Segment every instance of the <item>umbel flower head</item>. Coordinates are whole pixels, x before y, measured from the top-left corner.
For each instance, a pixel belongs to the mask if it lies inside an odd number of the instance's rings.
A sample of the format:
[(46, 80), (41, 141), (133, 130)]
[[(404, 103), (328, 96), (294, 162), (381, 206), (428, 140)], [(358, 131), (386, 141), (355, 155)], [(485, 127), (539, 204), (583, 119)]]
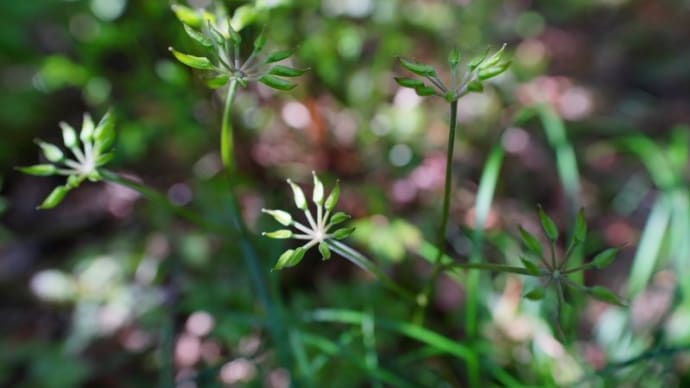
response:
[(602, 269), (613, 262), (618, 251), (618, 248), (608, 248), (595, 255), (589, 263), (572, 267), (567, 267), (568, 262), (577, 247), (585, 242), (587, 231), (583, 210), (579, 210), (573, 235), (562, 260), (558, 260), (555, 253), (555, 246), (559, 237), (558, 230), (553, 220), (539, 207), (538, 211), (542, 229), (549, 242), (549, 248), (547, 252), (537, 238), (521, 227), (519, 229), (522, 242), (527, 249), (529, 257), (537, 258), (541, 266), (529, 258), (525, 257), (520, 258), (524, 267), (524, 274), (540, 278), (542, 284), (526, 292), (523, 296), (532, 300), (539, 300), (544, 298), (546, 289), (550, 287), (554, 290), (557, 298), (558, 327), (560, 328), (560, 313), (562, 305), (565, 301), (564, 289), (569, 288), (575, 291), (586, 293), (596, 299), (623, 307), (626, 306), (626, 302), (610, 290), (602, 286), (586, 287), (570, 279), (569, 275), (573, 273), (587, 270), (593, 268)]
[(414, 62), (399, 58), (402, 66), (409, 71), (424, 79), (401, 77), (395, 77), (396, 82), (403, 87), (414, 89), (419, 96), (442, 96), (449, 102), (457, 101), (461, 97), (470, 92), (483, 92), (483, 81), (498, 76), (507, 70), (510, 65), (510, 61), (504, 58), (505, 43), (497, 52), (490, 56), (488, 48), (483, 55), (474, 58), (468, 62), (466, 71), (460, 66), (461, 58), (458, 49), (452, 50), (448, 58), (451, 79), (448, 85), (444, 84), (439, 78), (436, 69), (431, 65)]
[(207, 80), (208, 85), (213, 88), (222, 87), (230, 81), (235, 81), (244, 87), (250, 81), (258, 81), (272, 88), (280, 90), (290, 90), (297, 85), (293, 82), (281, 77), (296, 77), (304, 74), (307, 70), (298, 69), (274, 63), (284, 60), (291, 56), (292, 52), (287, 50), (264, 54), (262, 50), (266, 42), (262, 33), (254, 42), (252, 51), (246, 60), (241, 59), (240, 51), (242, 40), (240, 35), (231, 25), (227, 17), (221, 14), (216, 15), (200, 10), (196, 11), (190, 8), (178, 5), (173, 5), (172, 9), (182, 23), (187, 35), (205, 48), (208, 56), (195, 56), (180, 52), (171, 47), (169, 49), (180, 62), (190, 67), (212, 72), (212, 77)]
[(300, 187), (289, 179), (287, 181), (291, 187), (296, 207), (304, 212), (308, 225), (295, 220), (289, 212), (282, 210), (262, 209), (263, 212), (270, 215), (281, 224), (292, 229), (282, 229), (262, 234), (268, 237), (279, 239), (293, 239), (305, 241), (303, 245), (295, 249), (289, 249), (282, 253), (275, 266), (274, 270), (295, 266), (301, 262), (305, 254), (310, 248), (317, 246), (324, 260), (330, 259), (331, 255), (330, 242), (346, 238), (354, 231), (354, 227), (347, 227), (331, 230), (337, 225), (349, 219), (351, 217), (343, 212), (332, 213), (339, 198), (340, 189), (338, 183), (324, 200), (324, 186), (315, 173), (312, 172), (314, 185), (312, 196), (312, 201), (316, 208), (315, 217), (310, 210), (304, 193)]
[(88, 113), (84, 114), (82, 126), (78, 136), (74, 128), (64, 122), (60, 122), (64, 146), (72, 153), (71, 157), (56, 145), (41, 141), (36, 141), (48, 163), (18, 168), (23, 173), (40, 176), (63, 175), (68, 177), (66, 184), (56, 187), (48, 196), (38, 208), (47, 209), (57, 206), (69, 191), (79, 186), (84, 180), (97, 181), (101, 180), (99, 169), (110, 161), (114, 155), (111, 151), (115, 138), (113, 115), (108, 111), (96, 125)]

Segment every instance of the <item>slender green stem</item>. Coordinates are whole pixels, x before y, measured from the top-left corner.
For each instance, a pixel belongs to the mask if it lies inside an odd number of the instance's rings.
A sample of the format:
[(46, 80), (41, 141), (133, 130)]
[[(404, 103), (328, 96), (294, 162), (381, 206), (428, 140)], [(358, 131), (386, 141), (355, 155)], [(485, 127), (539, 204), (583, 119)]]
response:
[(402, 297), (412, 302), (415, 302), (415, 296), (397, 284), (380, 269), (376, 264), (354, 249), (336, 240), (330, 239), (325, 242), (328, 244), (329, 248), (357, 266), (373, 275), (386, 287), (395, 292)]
[(234, 149), (231, 123), (230, 116), (231, 107), (236, 93), (238, 84), (236, 80), (232, 80), (229, 85), (225, 101), (222, 121), (221, 134), (220, 150), (222, 162), (226, 172), (230, 173), (234, 171), (233, 153)]
[(448, 140), (446, 158), (446, 166), (444, 188), (444, 195), (443, 204), (437, 237), (437, 253), (433, 265), (433, 270), (431, 275), (427, 280), (418, 299), (418, 309), (415, 313), (413, 320), (419, 324), (423, 323), (427, 306), (432, 292), (433, 286), (441, 272), (442, 266), (442, 259), (445, 249), (446, 232), (449, 214), (452, 183), (452, 166), (455, 138), (458, 102), (455, 100), (450, 103), (450, 118)]
[(228, 229), (226, 226), (214, 223), (209, 221), (195, 212), (187, 208), (173, 204), (167, 196), (146, 185), (108, 170), (98, 170), (104, 180), (113, 183), (129, 188), (137, 192), (147, 199), (164, 207), (170, 210), (181, 218), (186, 220), (205, 230), (219, 234), (227, 233)]
[(237, 91), (238, 80), (231, 80), (225, 101), (221, 127), (221, 157), (224, 169), (224, 174), (229, 185), (229, 200), (231, 221), (234, 227), (239, 233), (239, 244), (243, 259), (249, 270), (252, 284), (257, 294), (258, 301), (265, 309), (268, 316), (269, 328), (271, 336), (277, 345), (279, 356), (282, 360), (284, 365), (292, 369), (292, 362), (288, 352), (289, 347), (285, 339), (283, 321), (280, 313), (276, 307), (263, 274), (259, 258), (255, 248), (252, 243), (251, 236), (242, 219), (236, 194), (233, 189), (235, 166), (233, 159), (233, 138), (230, 114), (232, 105)]
[(450, 269), (469, 269), (484, 270), (496, 272), (513, 273), (529, 276), (540, 276), (529, 272), (526, 268), (506, 265), (486, 263), (451, 263), (440, 266), (443, 271)]

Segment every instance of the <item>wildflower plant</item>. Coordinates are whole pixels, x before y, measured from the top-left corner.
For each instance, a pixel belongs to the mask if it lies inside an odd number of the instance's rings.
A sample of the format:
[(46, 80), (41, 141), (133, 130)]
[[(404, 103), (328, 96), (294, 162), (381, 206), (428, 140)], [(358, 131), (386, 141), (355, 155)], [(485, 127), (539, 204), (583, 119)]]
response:
[(275, 51), (267, 55), (263, 50), (266, 43), (265, 34), (261, 34), (254, 40), (251, 54), (244, 60), (241, 55), (242, 39), (240, 33), (233, 28), (228, 18), (220, 12), (213, 14), (203, 10), (195, 10), (179, 5), (173, 5), (172, 9), (182, 23), (185, 31), (189, 37), (201, 45), (207, 56), (197, 56), (183, 53), (171, 47), (169, 49), (178, 61), (194, 69), (209, 71), (211, 75), (207, 80), (208, 87), (219, 88), (228, 85), (221, 131), (221, 157), (227, 172), (233, 169), (232, 154), (233, 148), (230, 121), (230, 108), (234, 100), (238, 85), (246, 87), (249, 82), (258, 81), (271, 88), (284, 91), (292, 90), (297, 84), (287, 78), (298, 77), (305, 73), (307, 69), (299, 69), (275, 63), (288, 59), (293, 53), (289, 50)]
[(69, 191), (78, 187), (85, 179), (94, 182), (103, 179), (101, 169), (112, 159), (114, 155), (111, 149), (115, 139), (114, 118), (110, 111), (109, 110), (96, 125), (88, 113), (84, 114), (82, 126), (78, 137), (75, 128), (64, 122), (60, 123), (64, 147), (72, 154), (71, 156), (54, 144), (38, 140), (37, 142), (47, 163), (17, 168), (21, 172), (32, 175), (41, 176), (62, 175), (67, 177), (66, 183), (55, 188), (37, 208), (42, 209), (49, 209), (58, 205)]
[(283, 210), (261, 209), (265, 213), (271, 215), (275, 220), (285, 226), (294, 228), (297, 233), (290, 229), (282, 229), (262, 234), (268, 237), (278, 239), (295, 239), (307, 242), (296, 249), (289, 249), (282, 253), (275, 266), (274, 270), (295, 266), (301, 262), (305, 253), (316, 245), (324, 261), (331, 258), (331, 246), (337, 240), (341, 240), (347, 237), (355, 230), (352, 226), (331, 230), (336, 226), (349, 219), (349, 215), (343, 212), (332, 213), (339, 198), (340, 189), (338, 182), (324, 201), (324, 186), (316, 174), (312, 171), (314, 186), (312, 197), (312, 201), (316, 208), (315, 217), (309, 208), (305, 195), (301, 188), (289, 179), (287, 181), (291, 187), (296, 207), (304, 212), (307, 221), (306, 225), (294, 219), (289, 212)]
[[(459, 50), (455, 49), (451, 51), (448, 57), (448, 63), (450, 70), (450, 79), (447, 85), (438, 77), (438, 71), (431, 65), (399, 58), (401, 65), (410, 72), (421, 78), (395, 77), (397, 84), (403, 87), (413, 89), (420, 97), (437, 96), (443, 97), (449, 105), (449, 125), (446, 157), (443, 202), (440, 220), (436, 237), (437, 252), (433, 265), (433, 270), (417, 298), (419, 302), (419, 309), (415, 315), (415, 321), (420, 322), (424, 320), (425, 311), (433, 286), (442, 269), (442, 260), (446, 238), (446, 231), (449, 215), (452, 186), (452, 166), (457, 120), (458, 100), (469, 92), (483, 92), (483, 82), (504, 73), (510, 67), (510, 61), (505, 58), (505, 44), (490, 57), (488, 48), (484, 54), (467, 62), (466, 67), (461, 66), (461, 56)], [(470, 289), (475, 289), (478, 279), (474, 273), (470, 278)], [(472, 294), (468, 303), (472, 305), (476, 304), (476, 297)], [(467, 318), (470, 323), (476, 321), (470, 312)], [(475, 307), (470, 307), (470, 311), (476, 311)]]
[(568, 267), (568, 263), (578, 248), (582, 246), (586, 240), (587, 228), (583, 210), (578, 211), (573, 234), (562, 258), (557, 257), (556, 250), (559, 239), (558, 229), (554, 221), (539, 206), (538, 211), (541, 227), (548, 241), (548, 249), (545, 248), (538, 238), (523, 228), (519, 227), (520, 240), (526, 249), (526, 254), (519, 257), (523, 267), (486, 263), (451, 263), (445, 267), (450, 268), (475, 269), (495, 272), (512, 273), (538, 278), (540, 284), (523, 293), (523, 297), (530, 300), (537, 301), (545, 298), (549, 289), (553, 291), (556, 297), (556, 326), (560, 332), (561, 313), (566, 303), (565, 289), (577, 292), (581, 292), (601, 301), (623, 307), (627, 306), (626, 301), (607, 288), (602, 286), (587, 287), (569, 278), (571, 274), (591, 269), (601, 269), (606, 267), (614, 261), (619, 248), (608, 248), (598, 253), (586, 264)]
[(450, 72), (450, 83), (445, 85), (438, 75), (437, 70), (431, 65), (410, 61), (403, 58), (399, 58), (401, 65), (407, 70), (424, 79), (404, 77), (395, 77), (395, 80), (400, 86), (413, 89), (420, 97), (433, 96), (439, 96), (445, 98), (447, 102), (452, 103), (468, 93), (473, 92), (483, 92), (483, 82), (504, 73), (509, 67), (511, 62), (504, 57), (505, 44), (499, 50), (489, 57), (489, 49), (481, 56), (476, 57), (468, 62), (466, 71), (461, 65), (461, 56), (459, 50), (455, 49), (449, 54), (448, 61)]
[(567, 266), (569, 261), (576, 249), (586, 241), (587, 227), (583, 210), (578, 211), (574, 231), (563, 257), (559, 260), (555, 252), (559, 236), (558, 230), (553, 220), (539, 206), (538, 210), (541, 227), (548, 240), (548, 250), (545, 250), (540, 241), (533, 235), (520, 226), (519, 230), (521, 241), (527, 249), (528, 255), (520, 258), (527, 275), (539, 278), (541, 284), (525, 293), (524, 297), (531, 300), (542, 300), (545, 296), (546, 291), (549, 287), (555, 292), (557, 303), (557, 326), (560, 327), (560, 315), (565, 299), (564, 290), (568, 289), (579, 292), (583, 292), (601, 301), (623, 307), (627, 306), (626, 302), (610, 290), (602, 286), (586, 287), (568, 278), (570, 274), (594, 268), (601, 269), (611, 264), (615, 259), (618, 248), (608, 248), (595, 255), (589, 263), (572, 267)]

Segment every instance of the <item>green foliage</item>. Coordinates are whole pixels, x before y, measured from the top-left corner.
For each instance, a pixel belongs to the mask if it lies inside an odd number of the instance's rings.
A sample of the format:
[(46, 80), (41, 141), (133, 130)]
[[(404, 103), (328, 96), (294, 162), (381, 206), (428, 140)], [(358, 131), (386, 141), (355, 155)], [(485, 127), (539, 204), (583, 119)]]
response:
[[(650, 11), (636, 2), (520, 2), (505, 12), (500, 2), (338, 1), (182, 1), (152, 2), (94, 0), (75, 2), (22, 1), (6, 3), (0, 38), (0, 125), (5, 136), (0, 145), (0, 163), (45, 180), (7, 172), (0, 193), (0, 236), (3, 321), (0, 326), (0, 386), (155, 385), (317, 386), (625, 386), (688, 385), (688, 370), (682, 361), (690, 342), (688, 138), (682, 97), (688, 88), (687, 58), (679, 34), (660, 34), (655, 23), (638, 23)], [(118, 113), (117, 148), (113, 127), (85, 118), (80, 130), (63, 124), (61, 134), (49, 129), (60, 120), (74, 121), (83, 111), (104, 112), (110, 104)], [(316, 175), (308, 195), (294, 182), (289, 193), (274, 188), (284, 177), (306, 177), (313, 168), (343, 179), (328, 192)], [(31, 211), (41, 184), (53, 189), (41, 206), (54, 207), (69, 193), (75, 205), (47, 213)], [(279, 226), (273, 229), (257, 209), (270, 203), (282, 208), (293, 201), (301, 212), (266, 210)], [(660, 2), (653, 10), (660, 15), (684, 15), (682, 2)], [(308, 82), (291, 94), (272, 94), (254, 81), (278, 90), (293, 90), (306, 67), (310, 70)], [(495, 41), (510, 41), (511, 52), (482, 49)], [(665, 17), (667, 31), (682, 31), (681, 17)], [(421, 103), (414, 95), (443, 97), (448, 104)], [(125, 173), (105, 169), (115, 154)], [(86, 180), (110, 182), (69, 192)], [(93, 165), (84, 164), (88, 143), (97, 159)], [(607, 29), (635, 32), (635, 37), (607, 33)], [(607, 20), (607, 24), (591, 30), (589, 20)], [(328, 263), (300, 265), (318, 255)], [(215, 131), (221, 127), (220, 167)], [(610, 289), (627, 292), (625, 301)], [(590, 231), (581, 206), (586, 205)]]

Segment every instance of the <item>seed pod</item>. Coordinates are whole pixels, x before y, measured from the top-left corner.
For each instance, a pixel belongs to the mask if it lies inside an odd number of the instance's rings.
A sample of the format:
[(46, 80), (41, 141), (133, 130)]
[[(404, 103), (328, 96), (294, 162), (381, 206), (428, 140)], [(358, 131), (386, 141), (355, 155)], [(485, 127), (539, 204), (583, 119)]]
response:
[(425, 64), (417, 63), (406, 60), (402, 58), (399, 58), (401, 65), (405, 68), (411, 72), (423, 77), (430, 76), (436, 76), (436, 70), (432, 66)]
[(59, 204), (65, 196), (69, 190), (69, 188), (65, 186), (57, 186), (46, 198), (38, 208), (39, 209), (48, 209), (53, 208)]
[(44, 142), (38, 142), (38, 144), (42, 150), (45, 157), (48, 161), (55, 163), (60, 161), (64, 159), (64, 155), (62, 151), (56, 146), (52, 144)]
[(520, 236), (523, 243), (528, 250), (537, 255), (541, 257), (543, 250), (541, 243), (530, 233), (520, 226), (519, 229)]
[(595, 267), (600, 269), (606, 267), (612, 262), (613, 262), (618, 252), (618, 248), (610, 248), (603, 251), (596, 255), (592, 261)]
[(294, 233), (290, 230), (286, 229), (281, 229), (271, 232), (265, 232), (261, 234), (263, 235), (270, 238), (279, 239), (287, 239), (292, 237)]
[(323, 260), (327, 260), (331, 258), (331, 253), (327, 243), (322, 241), (321, 243), (320, 241), (318, 248), (320, 253), (321, 253)]
[(50, 164), (40, 164), (24, 167), (19, 167), (16, 169), (23, 173), (36, 176), (48, 176), (56, 174), (57, 169), (54, 165)]
[(335, 187), (332, 190), (329, 195), (326, 199), (324, 206), (327, 211), (332, 211), (337, 203), (339, 198), (340, 190), (339, 183), (336, 181)]
[(270, 215), (277, 221), (282, 224), (282, 225), (287, 226), (291, 225), (293, 220), (291, 215), (287, 212), (282, 210), (278, 210), (262, 209), (262, 213), (263, 212)]
[(314, 185), (312, 198), (313, 202), (317, 205), (322, 205), (323, 201), (324, 193), (324, 188), (322, 183), (317, 176), (313, 170), (312, 172)]
[(302, 210), (307, 210), (307, 204), (305, 196), (301, 188), (290, 180), (288, 178), (287, 182), (291, 187), (293, 192), (293, 196), (295, 203), (296, 207)]
[(260, 82), (270, 87), (278, 90), (287, 91), (292, 89), (297, 85), (290, 81), (282, 79), (270, 74), (266, 74), (259, 79)]
[(68, 148), (78, 147), (78, 142), (76, 132), (73, 127), (68, 124), (64, 122), (60, 122), (59, 124), (61, 128), (62, 132), (63, 140), (64, 145)]
[(205, 70), (210, 70), (214, 68), (212, 64), (208, 58), (204, 57), (194, 56), (182, 53), (177, 51), (171, 47), (169, 49), (173, 54), (177, 60), (186, 65), (193, 68)]
[(269, 55), (265, 61), (267, 63), (272, 63), (280, 61), (285, 59), (291, 56), (293, 52), (291, 51), (293, 50), (282, 50), (273, 53)]
[(557, 241), (559, 235), (558, 230), (553, 220), (544, 212), (540, 204), (538, 207), (538, 212), (542, 228), (545, 234), (549, 240), (553, 241)]

